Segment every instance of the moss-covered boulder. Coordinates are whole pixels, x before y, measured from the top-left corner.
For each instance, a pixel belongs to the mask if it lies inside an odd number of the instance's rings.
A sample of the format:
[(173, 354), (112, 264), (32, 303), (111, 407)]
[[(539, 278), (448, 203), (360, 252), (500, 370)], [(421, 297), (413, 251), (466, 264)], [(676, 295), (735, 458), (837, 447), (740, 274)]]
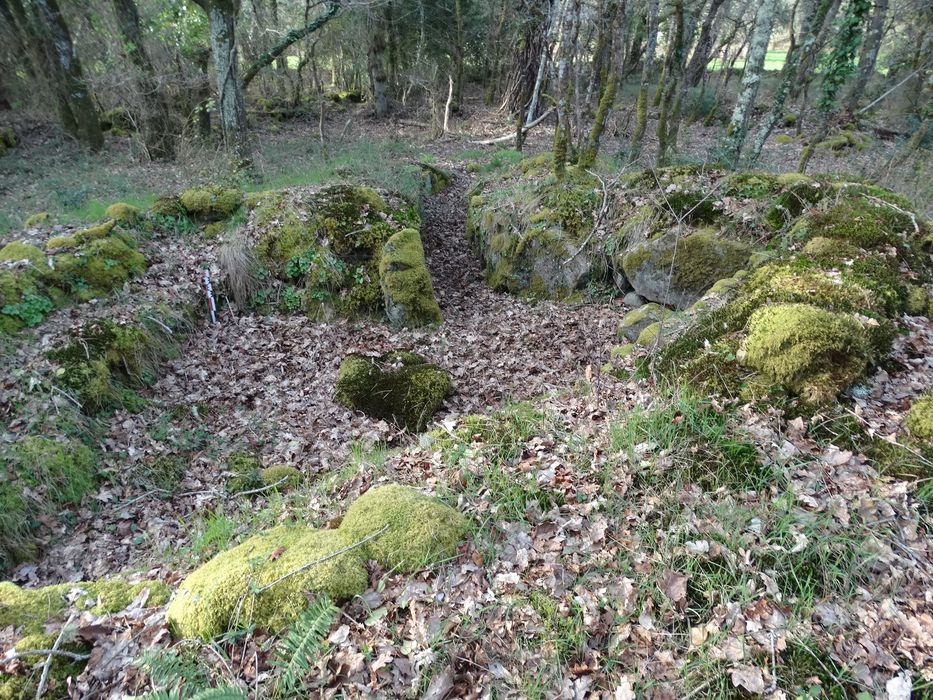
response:
[(0, 157), (4, 156), (11, 149), (15, 147), (18, 141), (15, 133), (11, 126), (0, 127)]
[(281, 491), (285, 491), (299, 486), (302, 480), (302, 475), (301, 471), (294, 467), (287, 465), (274, 465), (260, 470), (260, 478), (263, 484)]
[(62, 620), (70, 610), (82, 611), (88, 610), (97, 615), (120, 612), (126, 608), (147, 590), (146, 603), (152, 606), (166, 603), (171, 592), (167, 585), (159, 581), (144, 581), (132, 584), (122, 580), (114, 579), (94, 581), (58, 584), (35, 589), (21, 588), (10, 582), (0, 582), (0, 628), (11, 627), (24, 635), (41, 634), (49, 621)]
[(413, 432), (422, 431), (447, 398), (453, 394), (453, 385), (447, 372), (414, 353), (397, 351), (373, 358), (353, 353), (341, 362), (336, 388), (335, 400), (345, 406), (360, 411), (373, 418), (386, 420)]
[(107, 218), (122, 224), (132, 225), (136, 223), (140, 215), (139, 209), (132, 205), (125, 203), (114, 203), (107, 207), (105, 214)]
[(752, 251), (749, 246), (741, 242), (718, 237), (714, 231), (705, 229), (685, 236), (681, 232), (673, 231), (641, 245), (625, 255), (622, 264), (627, 278), (638, 294), (650, 300), (684, 309), (696, 302), (713, 283), (736, 272), (747, 264)]
[(415, 205), (394, 194), (361, 186), (335, 185), (321, 188), (306, 188), (263, 193), (252, 201), (247, 230), (255, 245), (255, 253), (259, 263), (269, 272), (268, 283), (277, 289), (257, 295), (257, 307), (267, 306), (270, 297), (286, 300), (283, 311), (304, 311), (315, 318), (381, 316), (385, 311), (383, 290), (380, 281), (380, 261), (384, 245), (391, 236), (407, 228), (417, 229), (421, 223)]
[(920, 440), (929, 441), (933, 441), (933, 394), (927, 394), (913, 401), (910, 407), (905, 423), (912, 436)]
[(455, 555), (458, 545), (466, 535), (467, 521), (456, 510), (422, 494), (414, 489), (398, 485), (389, 485), (369, 490), (352, 504), (340, 525), (340, 531), (345, 541), (352, 543), (362, 541), (374, 535), (362, 548), (364, 555), (395, 571), (411, 572)]
[(235, 188), (214, 185), (192, 188), (183, 192), (180, 196), (178, 201), (191, 218), (201, 221), (215, 221), (228, 219), (239, 208), (243, 198), (242, 192)]
[(34, 276), (23, 272), (0, 268), (0, 333), (13, 334), (25, 327), (32, 327), (38, 325), (53, 310), (54, 306), (46, 291)]
[(9, 262), (13, 263), (20, 262), (27, 264), (39, 272), (47, 271), (48, 267), (46, 255), (37, 247), (23, 242), (13, 241), (0, 248), (0, 262)]
[(662, 306), (652, 302), (631, 311), (625, 315), (619, 325), (618, 333), (620, 337), (632, 343), (637, 339), (644, 329), (670, 315), (672, 311)]
[(861, 324), (851, 315), (833, 312), (806, 304), (778, 304), (762, 306), (752, 314), (748, 326), (748, 332), (740, 361), (761, 372), (771, 380), (788, 387), (816, 404), (831, 399), (863, 374), (869, 359), (869, 346), (867, 334)]
[(442, 318), (426, 262), (420, 235), (417, 230), (409, 228), (392, 235), (383, 246), (379, 264), (380, 284), (383, 292), (386, 314), (391, 324), (397, 327), (416, 327), (441, 323)]
[(357, 551), (337, 554), (347, 546), (338, 530), (318, 530), (302, 526), (275, 528), (252, 537), (235, 547), (218, 555), (195, 571), (182, 582), (168, 610), (167, 618), (173, 632), (177, 637), (210, 639), (232, 628), (253, 624), (276, 632), (294, 621), (308, 605), (308, 594), (325, 594), (335, 601), (344, 601), (363, 592), (368, 584), (368, 576)]
[(520, 167), (505, 172), (515, 180), (489, 181), (489, 191), (471, 196), (466, 230), (484, 265), (487, 281), (494, 289), (537, 298), (568, 298), (593, 279), (603, 277), (607, 267), (606, 259), (590, 234), (599, 197), (599, 182), (587, 173), (571, 170), (565, 179), (558, 181), (550, 177), (532, 185), (525, 179)]
[(17, 442), (0, 450), (0, 470), (4, 477), (0, 482), (0, 572), (35, 554), (38, 522), (43, 519), (55, 519), (66, 507), (80, 504), (82, 497), (97, 484), (97, 457), (90, 448), (77, 441), (65, 439), (58, 441), (38, 436), (27, 436)]
[(24, 227), (28, 229), (40, 227), (51, 223), (52, 219), (52, 215), (48, 212), (38, 212), (29, 216), (24, 222)]
[(355, 501), (336, 530), (318, 530), (302, 526), (277, 527), (250, 538), (204, 564), (187, 577), (179, 587), (166, 615), (175, 636), (209, 639), (233, 629), (253, 624), (276, 633), (294, 621), (316, 595), (325, 594), (339, 603), (364, 592), (370, 581), (364, 564), (369, 558), (397, 571), (409, 572), (453, 557), (467, 530), (466, 520), (453, 509), (407, 487), (390, 485), (372, 489)]

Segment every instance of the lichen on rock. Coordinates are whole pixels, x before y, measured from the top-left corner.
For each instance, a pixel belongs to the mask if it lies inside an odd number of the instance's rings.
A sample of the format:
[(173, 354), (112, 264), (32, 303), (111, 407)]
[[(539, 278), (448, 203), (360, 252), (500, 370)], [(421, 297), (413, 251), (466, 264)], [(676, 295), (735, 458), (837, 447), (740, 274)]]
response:
[(696, 302), (709, 287), (720, 278), (726, 277), (746, 266), (752, 249), (747, 245), (738, 241), (718, 237), (713, 230), (705, 229), (688, 235), (674, 230), (645, 243), (626, 254), (623, 259), (623, 267), (627, 278), (638, 294), (653, 301), (683, 309)]
[(391, 324), (397, 327), (415, 327), (440, 323), (442, 319), (440, 308), (436, 299), (420, 236), (417, 230), (409, 228), (392, 235), (383, 246), (379, 264), (380, 283), (383, 292), (386, 314)]
[(402, 351), (394, 351), (375, 358), (356, 354), (348, 355), (341, 363), (336, 387), (335, 400), (342, 405), (358, 410), (373, 418), (386, 420), (415, 433), (422, 431), (447, 398), (453, 393), (453, 385), (447, 372), (414, 353)]

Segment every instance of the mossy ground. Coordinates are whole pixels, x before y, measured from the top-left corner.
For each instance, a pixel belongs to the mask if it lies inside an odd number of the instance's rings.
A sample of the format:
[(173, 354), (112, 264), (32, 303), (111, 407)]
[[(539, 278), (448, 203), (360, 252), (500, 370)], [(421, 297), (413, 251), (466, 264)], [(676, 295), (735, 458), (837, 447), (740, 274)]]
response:
[(384, 244), (379, 263), (379, 274), (387, 316), (392, 324), (398, 327), (413, 327), (438, 324), (443, 320), (435, 295), (420, 236), (417, 230), (409, 228), (392, 235)]

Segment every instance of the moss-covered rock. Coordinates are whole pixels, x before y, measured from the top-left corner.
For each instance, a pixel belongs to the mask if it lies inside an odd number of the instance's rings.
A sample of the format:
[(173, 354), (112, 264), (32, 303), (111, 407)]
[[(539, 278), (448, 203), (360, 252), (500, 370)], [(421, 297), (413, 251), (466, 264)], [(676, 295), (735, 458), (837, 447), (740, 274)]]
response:
[(8, 151), (16, 146), (18, 142), (15, 132), (12, 127), (4, 126), (0, 128), (0, 156), (5, 155)]
[(623, 257), (623, 267), (626, 277), (639, 295), (651, 300), (683, 309), (696, 302), (713, 283), (736, 272), (747, 264), (751, 251), (750, 247), (740, 242), (718, 237), (714, 231), (706, 229), (684, 236), (675, 230), (635, 248)]
[(14, 241), (9, 243), (0, 249), (0, 262), (19, 262), (24, 261), (37, 271), (42, 272), (46, 271), (48, 267), (46, 255), (37, 247), (23, 242)]
[(97, 481), (96, 456), (90, 448), (74, 440), (57, 441), (37, 436), (28, 436), (0, 451), (0, 461), (5, 477), (0, 483), (0, 572), (34, 555), (36, 530), (40, 519), (55, 519), (66, 506), (79, 504), (83, 496), (94, 487)]
[(631, 311), (625, 315), (619, 325), (618, 333), (620, 337), (632, 342), (636, 340), (644, 329), (668, 316), (672, 313), (669, 309), (652, 302)]
[(412, 353), (396, 351), (377, 357), (368, 357), (356, 354), (348, 355), (341, 364), (336, 387), (335, 400), (339, 403), (362, 412), (371, 417), (390, 421), (413, 432), (421, 432), (453, 391), (453, 387), (449, 374), (441, 368), (428, 363), (421, 357)]
[(243, 195), (238, 189), (217, 185), (192, 188), (185, 191), (179, 196), (179, 201), (189, 216), (202, 221), (214, 221), (227, 219), (238, 209), (242, 201)]
[(24, 223), (24, 227), (28, 229), (32, 228), (36, 228), (50, 223), (52, 219), (52, 215), (47, 212), (39, 212), (29, 216)]
[(344, 601), (363, 592), (368, 584), (368, 577), (357, 550), (336, 554), (347, 547), (345, 540), (337, 530), (317, 530), (301, 526), (275, 528), (252, 537), (235, 547), (218, 555), (196, 570), (182, 582), (167, 612), (170, 628), (177, 637), (210, 639), (232, 628), (241, 628), (251, 624), (274, 631), (279, 631), (295, 620), (308, 605), (308, 595), (325, 594), (335, 601)]
[(390, 485), (372, 489), (352, 504), (337, 530), (317, 530), (301, 526), (278, 527), (250, 538), (199, 567), (182, 582), (167, 612), (168, 622), (175, 636), (211, 639), (229, 630), (253, 624), (276, 633), (295, 620), (315, 595), (324, 594), (339, 602), (364, 592), (369, 582), (364, 563), (369, 558), (398, 571), (409, 572), (453, 556), (467, 529), (465, 519), (453, 509), (407, 487)]
[(838, 393), (852, 384), (865, 370), (869, 357), (868, 337), (861, 324), (851, 315), (831, 312), (808, 304), (777, 304), (760, 307), (751, 315), (741, 360), (745, 364), (763, 373), (770, 379), (800, 394), (808, 401), (818, 403), (834, 398)]
[(55, 306), (32, 275), (24, 274), (20, 271), (7, 270), (0, 268), (0, 333), (13, 334), (25, 327), (37, 326)]
[(379, 264), (380, 282), (384, 297), (386, 313), (391, 324), (397, 327), (415, 327), (440, 323), (442, 319), (425, 258), (421, 238), (417, 230), (408, 228), (392, 235), (383, 246)]
[(398, 485), (388, 485), (369, 490), (352, 504), (340, 525), (340, 533), (347, 543), (359, 542), (376, 533), (382, 532), (362, 547), (365, 556), (397, 571), (410, 572), (454, 556), (458, 545), (466, 534), (467, 520), (455, 510), (410, 488)]
[(260, 478), (264, 485), (269, 486), (274, 486), (277, 490), (284, 491), (292, 488), (296, 488), (301, 483), (303, 475), (300, 470), (288, 465), (275, 465), (260, 470)]
[(228, 491), (235, 494), (262, 487), (264, 483), (262, 476), (262, 463), (259, 457), (249, 452), (239, 451), (229, 455), (226, 461), (225, 468), (232, 475), (225, 484)]
[(918, 439), (928, 441), (933, 441), (933, 394), (927, 394), (912, 402), (905, 423), (912, 436)]
[(114, 203), (107, 207), (105, 214), (106, 217), (119, 223), (130, 225), (135, 224), (139, 217), (140, 213), (138, 208), (132, 205), (125, 203)]
[(930, 294), (925, 288), (915, 285), (909, 285), (908, 294), (905, 307), (905, 311), (910, 315), (921, 316), (929, 315), (931, 308), (931, 298)]
[(176, 218), (187, 217), (188, 213), (178, 196), (172, 195), (163, 195), (155, 200), (148, 211), (152, 215), (157, 217)]
[(55, 256), (53, 260), (55, 277), (62, 286), (81, 300), (102, 296), (111, 290), (122, 285), (133, 276), (142, 275), (146, 269), (146, 260), (144, 256), (128, 244), (125, 240), (114, 236), (94, 237), (98, 232), (93, 228), (78, 235), (79, 249), (72, 253), (63, 253)]

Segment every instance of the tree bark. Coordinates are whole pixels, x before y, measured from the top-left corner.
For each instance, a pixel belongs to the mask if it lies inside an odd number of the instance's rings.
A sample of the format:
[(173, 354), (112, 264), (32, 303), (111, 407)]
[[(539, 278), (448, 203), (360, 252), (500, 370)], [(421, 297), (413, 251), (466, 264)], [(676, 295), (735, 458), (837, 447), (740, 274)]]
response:
[(679, 123), (679, 110), (681, 98), (681, 87), (684, 65), (685, 7), (685, 0), (674, 0), (672, 8), (674, 27), (665, 63), (665, 79), (662, 86), (659, 117), (656, 131), (658, 140), (657, 166), (662, 167), (667, 164), (669, 151), (675, 149)]
[(859, 57), (859, 63), (855, 80), (850, 88), (847, 99), (846, 110), (850, 117), (854, 115), (869, 80), (874, 72), (884, 32), (884, 26), (887, 16), (888, 0), (875, 0), (873, 13), (870, 20), (870, 24), (862, 45)]
[(714, 40), (713, 26), (719, 11), (725, 0), (712, 0), (703, 22), (697, 42), (685, 72), (685, 83), (689, 88), (698, 85), (706, 70), (710, 57)]
[(648, 0), (647, 17), (647, 33), (645, 51), (639, 90), (636, 100), (636, 121), (630, 143), (629, 154), (630, 161), (635, 162), (640, 156), (643, 145), (643, 140), (647, 127), (648, 92), (654, 67), (659, 21), (659, 0)]
[(167, 102), (156, 77), (155, 71), (143, 44), (137, 8), (134, 0), (112, 0), (117, 23), (123, 39), (123, 50), (138, 72), (137, 84), (143, 103), (144, 114), (142, 128), (143, 137), (151, 158), (171, 160), (174, 156), (175, 145), (170, 113)]
[(218, 107), (225, 146), (236, 158), (235, 168), (249, 170), (252, 165), (252, 145), (249, 137), (243, 89), (238, 67), (235, 27), (237, 8), (234, 0), (195, 0), (208, 14), (210, 39), (218, 94)]
[(385, 31), (385, 22), (380, 18), (372, 21), (371, 35), (368, 53), (368, 69), (372, 92), (374, 113), (377, 118), (384, 118), (388, 112), (388, 102), (386, 64), (386, 55), (387, 49)]
[(69, 116), (62, 115), (66, 130), (71, 130), (73, 136), (93, 151), (99, 151), (103, 145), (103, 136), (100, 126), (98, 113), (90, 92), (85, 82), (80, 60), (75, 51), (69, 30), (55, 0), (33, 0), (38, 12), (47, 39), (45, 43), (50, 65), (55, 67), (61, 79), (61, 86), (66, 93), (59, 100), (66, 102), (70, 112)]
[(751, 38), (742, 81), (742, 88), (737, 99), (730, 123), (727, 129), (727, 135), (723, 155), (726, 162), (734, 167), (738, 164), (747, 133), (750, 114), (754, 106), (760, 85), (762, 72), (772, 31), (776, 0), (761, 0), (757, 13), (754, 27)]

